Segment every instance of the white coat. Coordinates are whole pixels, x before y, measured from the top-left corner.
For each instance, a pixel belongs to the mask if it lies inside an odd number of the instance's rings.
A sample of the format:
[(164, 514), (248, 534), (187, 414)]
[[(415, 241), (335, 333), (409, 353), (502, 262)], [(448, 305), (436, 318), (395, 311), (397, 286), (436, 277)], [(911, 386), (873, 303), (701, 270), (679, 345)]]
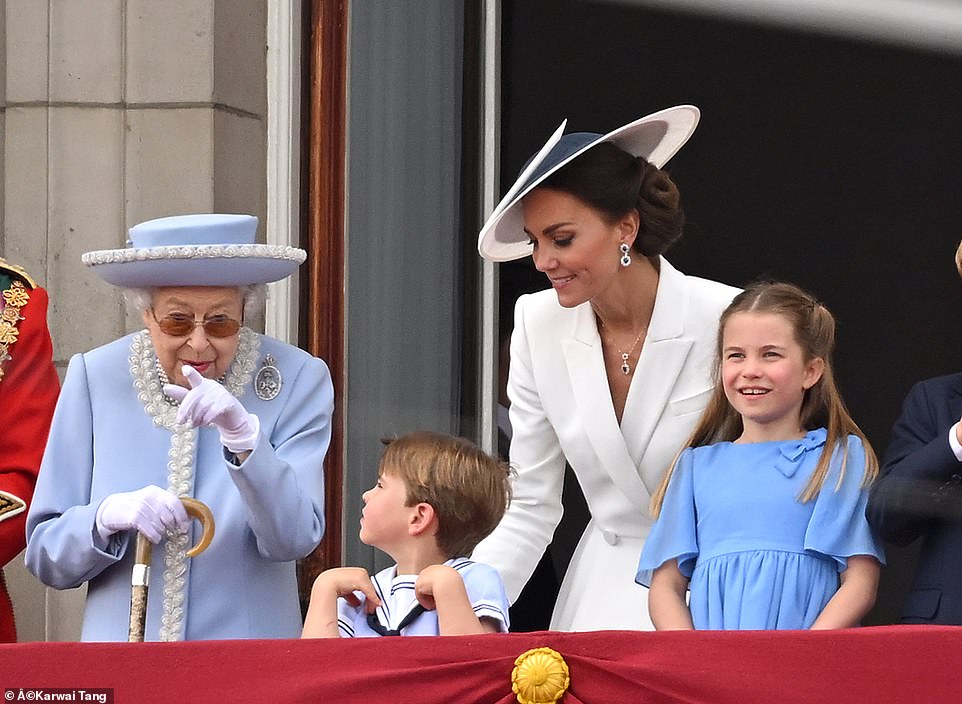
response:
[(560, 590), (551, 625), (556, 630), (651, 629), (646, 589), (633, 581), (641, 550), (652, 524), (648, 508), (650, 496), (697, 421), (711, 393), (711, 374), (719, 315), (739, 290), (722, 284), (682, 274), (660, 258), (660, 274), (651, 321), (619, 426), (611, 399), (596, 318), (589, 302), (569, 309), (560, 306), (553, 289), (521, 297), (516, 306), (508, 385), (512, 431), (510, 460), (517, 472), (512, 503), (497, 529), (478, 545), (471, 558), (497, 567), (514, 602), (550, 541), (562, 514), (561, 494), (566, 459), (577, 476), (592, 517), (575, 551)]

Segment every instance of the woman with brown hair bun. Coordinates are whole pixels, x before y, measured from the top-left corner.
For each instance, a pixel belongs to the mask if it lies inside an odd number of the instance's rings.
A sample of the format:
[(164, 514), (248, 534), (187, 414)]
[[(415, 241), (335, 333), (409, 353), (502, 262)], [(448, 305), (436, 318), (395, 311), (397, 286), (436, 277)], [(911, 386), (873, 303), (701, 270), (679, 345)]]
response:
[(650, 496), (697, 420), (711, 393), (710, 370), (719, 315), (738, 291), (732, 287), (679, 273), (662, 255), (682, 234), (684, 219), (678, 188), (661, 166), (690, 138), (700, 116), (697, 107), (679, 106), (649, 115), (607, 134), (575, 133), (561, 136), (562, 126), (529, 164), (480, 232), (479, 251), (487, 260), (506, 261), (531, 255), (554, 289), (520, 297), (516, 306), (508, 382), (512, 436), (509, 459), (518, 471), (513, 501), (496, 531), (478, 545), (473, 557), (499, 569), (511, 600), (516, 599), (552, 537), (562, 513), (561, 493), (566, 460), (573, 467), (592, 515), (563, 580), (550, 627), (557, 630), (650, 629), (645, 588), (633, 582), (637, 560), (652, 523), (647, 509)]

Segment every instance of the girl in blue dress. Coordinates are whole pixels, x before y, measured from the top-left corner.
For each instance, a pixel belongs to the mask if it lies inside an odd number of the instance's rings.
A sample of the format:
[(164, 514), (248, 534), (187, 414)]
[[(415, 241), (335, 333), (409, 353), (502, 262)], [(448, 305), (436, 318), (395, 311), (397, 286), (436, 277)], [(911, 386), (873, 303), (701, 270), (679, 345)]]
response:
[(777, 629), (856, 627), (874, 603), (883, 554), (865, 519), (867, 488), (878, 472), (878, 462), (869, 442), (850, 416), (835, 385), (831, 365), (836, 323), (828, 310), (799, 288), (786, 283), (764, 283), (751, 286), (734, 299), (720, 318), (714, 393), (686, 447), (677, 457), (652, 500), (652, 514), (658, 518), (642, 552), (636, 580), (649, 588), (649, 610), (656, 629)]

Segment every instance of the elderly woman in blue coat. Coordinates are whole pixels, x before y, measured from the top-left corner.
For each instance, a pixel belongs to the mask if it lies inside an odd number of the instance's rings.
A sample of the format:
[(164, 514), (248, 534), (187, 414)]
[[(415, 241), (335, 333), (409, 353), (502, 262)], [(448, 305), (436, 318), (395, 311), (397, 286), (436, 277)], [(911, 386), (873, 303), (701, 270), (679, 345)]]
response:
[[(145, 329), (71, 359), (55, 414), (27, 524), (27, 567), (45, 584), (62, 589), (88, 584), (82, 639), (109, 642), (127, 639), (135, 539), (138, 532), (163, 548), (154, 549), (145, 633), (148, 640), (297, 637), (301, 626), (294, 562), (316, 548), (324, 531), (322, 463), (330, 440), (334, 390), (324, 361), (245, 327), (244, 320), (261, 299), (265, 283), (287, 277), (306, 257), (302, 249), (254, 244), (257, 219), (251, 216), (203, 214), (162, 218), (132, 227), (128, 248), (87, 253), (82, 260), (106, 281), (125, 288), (128, 298), (140, 311)], [(217, 529), (209, 549), (191, 560), (184, 556), (201, 527), (190, 522), (180, 499), (187, 495), (204, 502), (213, 513)]]

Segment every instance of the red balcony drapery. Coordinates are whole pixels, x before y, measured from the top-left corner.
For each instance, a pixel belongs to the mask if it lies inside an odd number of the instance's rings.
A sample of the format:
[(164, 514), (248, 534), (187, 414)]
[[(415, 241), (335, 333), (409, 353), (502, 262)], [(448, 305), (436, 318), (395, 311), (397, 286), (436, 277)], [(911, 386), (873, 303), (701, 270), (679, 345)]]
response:
[(390, 701), (507, 704), (517, 701), (510, 687), (515, 658), (531, 648), (549, 647), (562, 654), (570, 669), (570, 687), (562, 701), (567, 704), (629, 702), (743, 703), (748, 702), (949, 702), (962, 701), (962, 627), (889, 626), (828, 632), (639, 632), (543, 633), (451, 637), (410, 637), (365, 639), (222, 641), (130, 644), (25, 643), (0, 646), (0, 691), (16, 688), (113, 688), (115, 702), (266, 702), (270, 704)]

